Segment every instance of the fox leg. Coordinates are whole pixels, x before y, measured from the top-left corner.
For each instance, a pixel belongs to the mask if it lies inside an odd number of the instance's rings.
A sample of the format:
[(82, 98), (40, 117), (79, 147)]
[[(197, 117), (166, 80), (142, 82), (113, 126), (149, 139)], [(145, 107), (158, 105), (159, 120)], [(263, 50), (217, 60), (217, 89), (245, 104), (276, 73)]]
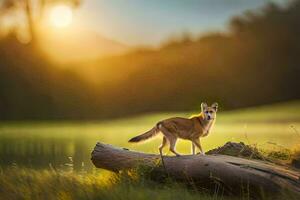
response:
[(192, 155), (195, 155), (195, 145), (192, 140)]
[(166, 137), (166, 138), (170, 145), (169, 150), (177, 156), (180, 156), (180, 154), (176, 152), (175, 147), (176, 147), (177, 137), (173, 135), (175, 134), (173, 133), (166, 128), (162, 126), (161, 126), (159, 130), (163, 133), (164, 137)]
[(170, 146), (169, 150), (175, 154), (176, 156), (180, 156), (180, 154), (175, 151), (176, 144), (177, 140), (177, 138), (173, 137), (170, 139), (169, 138), (170, 142)]
[(200, 141), (200, 139), (194, 139), (193, 142), (193, 144), (197, 146), (200, 151), (201, 154), (205, 155), (205, 154), (202, 148)]
[(167, 140), (165, 136), (164, 135), (162, 143), (159, 147), (159, 151), (161, 156), (163, 155), (163, 152), (162, 151), (165, 146), (166, 146), (167, 142)]

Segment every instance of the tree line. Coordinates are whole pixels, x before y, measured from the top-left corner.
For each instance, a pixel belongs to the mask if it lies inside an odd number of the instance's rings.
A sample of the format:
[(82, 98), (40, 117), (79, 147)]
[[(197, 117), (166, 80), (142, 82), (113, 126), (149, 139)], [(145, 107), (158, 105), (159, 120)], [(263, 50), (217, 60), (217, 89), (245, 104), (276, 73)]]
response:
[(94, 82), (88, 81), (71, 68), (58, 68), (34, 45), (28, 45), (20, 44), (12, 34), (0, 40), (0, 119), (96, 119), (121, 116), (145, 112), (186, 110), (199, 109), (201, 101), (218, 101), (225, 110), (289, 100), (300, 99), (299, 85), (300, 59), (300, 0), (295, 0), (283, 8), (271, 2), (259, 11), (249, 11), (240, 16), (233, 17), (229, 24), (229, 31), (225, 33), (221, 32), (209, 33), (196, 39), (183, 38), (166, 43), (158, 50), (143, 49), (134, 51), (124, 55), (104, 58), (75, 64), (79, 70), (86, 71), (91, 70), (98, 81)]

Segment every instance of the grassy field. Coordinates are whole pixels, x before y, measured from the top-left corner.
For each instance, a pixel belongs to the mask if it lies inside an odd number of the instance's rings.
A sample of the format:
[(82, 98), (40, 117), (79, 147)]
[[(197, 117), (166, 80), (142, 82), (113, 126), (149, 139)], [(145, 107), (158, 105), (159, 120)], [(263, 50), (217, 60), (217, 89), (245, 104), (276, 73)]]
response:
[(104, 173), (84, 173), (60, 172), (49, 170), (38, 170), (14, 168), (10, 168), (0, 173), (0, 200), (10, 200), (27, 199), (31, 200), (35, 199), (50, 200), (67, 200), (71, 199), (94, 200), (109, 200), (143, 200), (147, 199), (168, 200), (175, 200), (179, 199), (194, 200), (198, 199), (205, 200), (228, 200), (234, 198), (224, 197), (223, 195), (216, 192), (211, 194), (207, 194), (207, 191), (197, 191), (189, 190), (184, 186), (177, 183), (156, 184), (148, 180), (134, 180), (126, 176)]
[[(145, 186), (140, 182), (133, 185), (114, 182), (114, 188), (111, 179), (107, 179), (107, 172), (95, 170), (90, 161), (90, 154), (96, 142), (99, 141), (136, 150), (148, 152), (157, 153), (157, 148), (161, 141), (160, 136), (148, 142), (136, 145), (127, 143), (128, 139), (149, 129), (159, 120), (173, 116), (188, 117), (196, 112), (187, 113), (155, 113), (124, 119), (106, 121), (72, 122), (0, 122), (0, 198), (7, 199), (136, 199), (199, 199), (199, 194), (192, 193), (177, 185), (173, 186)], [(296, 148), (300, 143), (300, 101), (291, 102), (227, 112), (219, 111), (217, 121), (213, 131), (208, 137), (203, 139), (202, 143), (205, 151), (221, 145), (228, 141), (244, 141), (245, 143), (256, 144), (258, 148), (273, 150), (286, 148), (291, 149)], [(179, 141), (177, 148), (179, 152), (186, 154), (190, 152), (190, 143), (186, 141)], [(203, 199), (219, 199), (215, 196), (206, 196), (202, 194)]]

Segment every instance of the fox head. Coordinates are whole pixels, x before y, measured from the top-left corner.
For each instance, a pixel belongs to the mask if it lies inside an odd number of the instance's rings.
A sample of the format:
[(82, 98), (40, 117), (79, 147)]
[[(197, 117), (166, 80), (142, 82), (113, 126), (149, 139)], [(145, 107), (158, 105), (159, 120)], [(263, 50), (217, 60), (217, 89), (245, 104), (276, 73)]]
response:
[(214, 103), (210, 106), (207, 105), (207, 103), (203, 102), (201, 104), (201, 110), (205, 119), (208, 120), (212, 120), (216, 118), (216, 115), (218, 107), (218, 103)]

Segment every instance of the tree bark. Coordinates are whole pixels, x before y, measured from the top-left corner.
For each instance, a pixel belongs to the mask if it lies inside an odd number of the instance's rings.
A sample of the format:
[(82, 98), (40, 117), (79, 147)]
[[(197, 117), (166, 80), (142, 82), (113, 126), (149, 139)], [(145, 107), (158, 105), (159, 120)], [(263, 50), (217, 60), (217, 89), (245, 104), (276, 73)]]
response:
[(221, 187), (226, 193), (235, 194), (250, 193), (251, 196), (272, 195), (282, 193), (287, 193), (290, 195), (295, 195), (300, 197), (300, 182), (299, 177), (300, 173), (282, 166), (257, 160), (251, 160), (235, 157), (223, 155), (187, 155), (178, 157), (172, 156), (163, 156), (163, 159), (159, 155), (136, 152), (123, 148), (118, 148), (98, 142), (92, 153), (92, 161), (96, 167), (105, 169), (116, 172), (123, 170), (133, 169), (139, 166), (144, 166), (152, 168), (151, 172), (157, 180), (166, 175), (176, 180), (191, 184), (199, 188), (215, 189), (216, 185)]

